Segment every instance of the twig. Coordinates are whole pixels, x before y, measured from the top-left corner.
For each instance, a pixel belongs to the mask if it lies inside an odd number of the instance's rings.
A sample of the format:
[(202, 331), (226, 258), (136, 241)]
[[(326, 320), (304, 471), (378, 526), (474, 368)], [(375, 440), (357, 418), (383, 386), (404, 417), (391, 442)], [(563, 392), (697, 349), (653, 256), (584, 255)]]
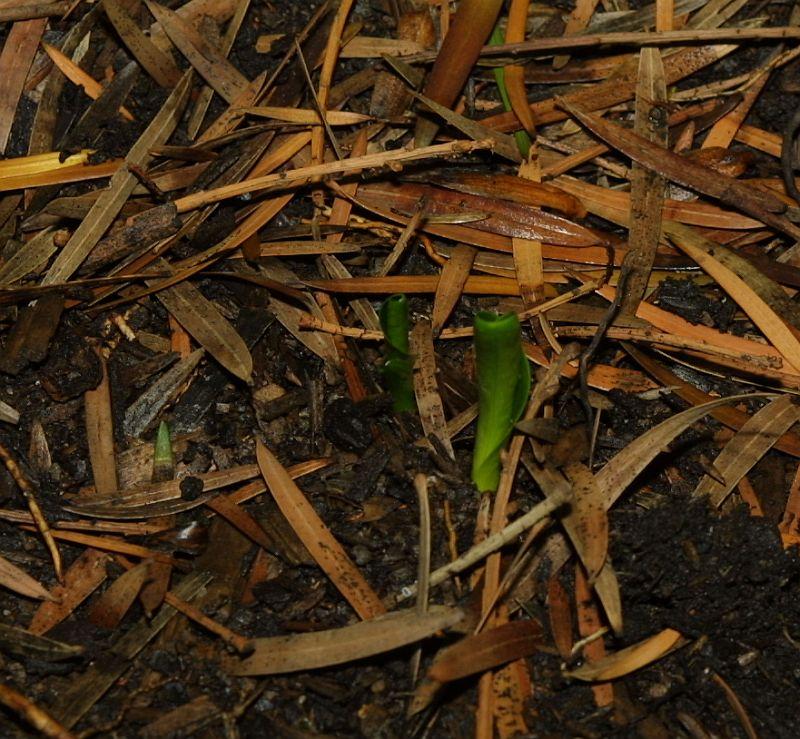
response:
[(51, 555), (56, 576), (59, 582), (63, 582), (62, 560), (50, 528), (40, 508), (35, 495), (35, 489), (4, 445), (0, 442), (0, 458), (11, 475), (21, 490), (26, 500), (30, 512), (42, 537)]
[(174, 201), (179, 213), (190, 211), (228, 198), (255, 192), (273, 189), (282, 189), (304, 181), (333, 174), (338, 174), (402, 163), (442, 157), (457, 156), (479, 150), (491, 149), (493, 144), (490, 139), (475, 141), (460, 140), (417, 149), (381, 152), (323, 164), (309, 166), (256, 178), (209, 190), (201, 191)]
[[(434, 587), (444, 582), (454, 575), (462, 572), (501, 548), (541, 520), (551, 515), (569, 501), (569, 496), (562, 492), (557, 492), (508, 525), (500, 531), (488, 537), (468, 550), (455, 560), (431, 573), (429, 587)], [(416, 583), (403, 587), (401, 591), (386, 599), (385, 605), (389, 608), (414, 596), (417, 591)]]

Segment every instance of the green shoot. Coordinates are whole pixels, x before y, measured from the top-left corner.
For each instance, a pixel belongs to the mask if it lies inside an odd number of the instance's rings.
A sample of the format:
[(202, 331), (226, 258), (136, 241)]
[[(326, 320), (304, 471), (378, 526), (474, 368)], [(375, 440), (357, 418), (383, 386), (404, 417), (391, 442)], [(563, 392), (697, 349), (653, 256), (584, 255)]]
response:
[(158, 429), (154, 446), (153, 463), (153, 470), (151, 478), (151, 482), (160, 482), (174, 479), (175, 463), (169, 428), (165, 421), (161, 421)]
[(409, 343), (409, 313), (407, 297), (402, 294), (395, 294), (386, 299), (380, 309), (380, 321), (384, 336), (384, 351), (385, 359), (383, 370), (385, 381), (393, 400), (393, 410), (397, 413), (416, 410), (412, 373), (413, 365)]
[[(505, 83), (505, 72), (503, 67), (494, 67), (493, 72), (500, 96), (505, 110), (510, 112), (512, 107)], [(520, 152), (523, 158), (527, 158), (532, 144), (530, 137), (525, 130), (520, 130), (513, 133)], [(489, 41), (489, 45), (499, 45), (503, 44), (505, 40), (502, 32), (498, 24), (494, 29)]]
[(514, 313), (499, 315), (487, 312), (481, 312), (476, 315), (474, 323), (474, 338), (477, 372), (479, 409), (472, 467), (472, 479), (480, 492), (495, 491), (499, 483), (501, 470), (500, 454), (507, 442), (515, 424), (524, 411), (530, 391), (531, 379), (529, 364), (522, 350), (519, 321)]

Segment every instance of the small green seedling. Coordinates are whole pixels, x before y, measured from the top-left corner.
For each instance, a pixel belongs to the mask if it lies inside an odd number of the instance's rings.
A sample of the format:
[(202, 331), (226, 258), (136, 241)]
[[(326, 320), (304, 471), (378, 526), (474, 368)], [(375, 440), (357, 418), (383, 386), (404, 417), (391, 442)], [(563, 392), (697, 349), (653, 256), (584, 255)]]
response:
[(160, 482), (174, 479), (175, 467), (175, 461), (172, 446), (169, 428), (165, 421), (161, 421), (158, 429), (154, 446), (153, 463), (153, 470), (151, 478), (151, 482)]
[(413, 386), (413, 360), (410, 353), (409, 338), (409, 313), (407, 297), (402, 294), (395, 294), (386, 299), (380, 309), (380, 321), (384, 336), (384, 352), (385, 358), (383, 373), (387, 387), (393, 399), (393, 410), (398, 413), (417, 410)]
[(524, 411), (530, 391), (531, 379), (529, 364), (522, 350), (519, 319), (512, 313), (501, 315), (488, 312), (481, 312), (476, 315), (474, 323), (474, 339), (477, 372), (479, 409), (472, 467), (472, 479), (480, 492), (495, 491), (499, 483), (501, 470), (500, 454), (507, 442), (516, 423)]
[[(494, 67), (493, 72), (500, 96), (505, 110), (510, 112), (512, 108), (505, 81), (505, 72), (503, 67)], [(518, 148), (523, 158), (527, 158), (532, 144), (529, 134), (523, 130), (519, 130), (514, 133)], [(502, 45), (505, 41), (503, 34), (499, 26), (496, 26), (489, 40), (489, 45)]]

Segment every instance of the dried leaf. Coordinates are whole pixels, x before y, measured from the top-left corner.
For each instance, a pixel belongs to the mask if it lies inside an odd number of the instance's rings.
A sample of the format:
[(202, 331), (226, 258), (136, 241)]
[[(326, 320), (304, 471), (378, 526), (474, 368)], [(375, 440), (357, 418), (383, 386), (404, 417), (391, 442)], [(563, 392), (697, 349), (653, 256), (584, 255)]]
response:
[(272, 495), (284, 515), (319, 565), (362, 619), (370, 619), (385, 612), (385, 608), (377, 595), (313, 508), (286, 470), (272, 453), (259, 441), (257, 445), (257, 457), (259, 466)]
[(245, 91), (250, 81), (240, 73), (215, 46), (210, 44), (188, 23), (181, 19), (180, 15), (151, 0), (145, 0), (146, 5), (171, 40), (197, 71), (230, 105)]
[[(628, 243), (630, 250), (625, 259), (624, 295), (619, 310), (624, 315), (635, 315), (636, 309), (645, 294), (655, 258), (660, 236), (662, 211), (666, 185), (664, 178), (634, 162), (631, 172), (631, 207)], [(665, 111), (667, 100), (666, 86), (660, 50), (652, 47), (644, 47), (640, 53), (640, 78), (637, 86), (634, 131), (644, 138), (663, 147), (667, 147), (669, 131)]]
[(146, 581), (150, 576), (150, 561), (143, 561), (125, 572), (116, 579), (93, 604), (88, 614), (89, 621), (95, 625), (108, 629), (116, 628), (130, 608)]
[(438, 336), (459, 300), (478, 251), (468, 245), (460, 244), (454, 250), (442, 270), (436, 289), (431, 319), (431, 328), (434, 338)]
[[(795, 334), (779, 317), (771, 306), (764, 300), (765, 290), (756, 291), (747, 280), (735, 273), (717, 257), (717, 253), (726, 253), (726, 261), (731, 264), (732, 253), (712, 242), (699, 236), (689, 227), (669, 223), (669, 233), (672, 240), (705, 271), (713, 277), (719, 284), (741, 307), (782, 355), (795, 369), (800, 370), (800, 341)], [(769, 279), (763, 276), (758, 277), (758, 270), (739, 258), (736, 262), (738, 269), (752, 279), (758, 278), (758, 284), (769, 289)], [(769, 292), (770, 296), (776, 296), (782, 290), (774, 284)], [(780, 296), (776, 301), (783, 306), (789, 301)], [(793, 314), (795, 309), (789, 308)]]
[(127, 167), (143, 167), (150, 160), (150, 148), (166, 142), (180, 119), (190, 90), (192, 75), (187, 71), (160, 110), (130, 150), (125, 159), (126, 166), (115, 173), (110, 182), (54, 261), (41, 284), (48, 285), (66, 281), (72, 276), (117, 216), (120, 210), (139, 182)]
[(5, 39), (0, 57), (0, 77), (3, 81), (0, 91), (0, 153), (5, 153), (17, 109), (27, 76), (33, 62), (42, 35), (47, 25), (47, 19), (43, 19), (17, 21), (12, 25)]
[(38, 635), (44, 634), (62, 621), (101, 584), (106, 577), (106, 567), (110, 560), (109, 556), (95, 549), (88, 548), (74, 561), (64, 574), (64, 583), (53, 588), (52, 595), (57, 601), (43, 603), (35, 613), (28, 628), (29, 632)]
[(97, 388), (84, 393), (86, 435), (95, 489), (98, 494), (110, 493), (118, 489), (114, 441), (113, 414), (111, 404), (111, 395), (107, 368), (105, 359), (100, 353), (99, 357), (102, 370), (102, 379)]
[(55, 252), (57, 248), (54, 242), (55, 233), (50, 229), (45, 229), (18, 249), (0, 268), (0, 286), (9, 286), (31, 273), (37, 272), (49, 259)]
[(662, 422), (637, 438), (611, 459), (595, 476), (598, 485), (605, 495), (605, 505), (608, 510), (618, 498), (633, 481), (658, 454), (667, 450), (667, 445), (676, 437), (691, 425), (721, 406), (761, 397), (771, 397), (763, 392), (753, 394), (735, 395), (715, 400), (679, 413)]
[(337, 629), (288, 636), (253, 639), (254, 654), (232, 667), (231, 672), (237, 675), (267, 675), (310, 670), (344, 663), (387, 652), (429, 637), (438, 631), (457, 625), (465, 616), (460, 609), (444, 606), (433, 606), (424, 614), (418, 614), (415, 609), (403, 610), (375, 617), (363, 622)]
[(512, 622), (465, 637), (454, 644), (439, 651), (424, 680), (416, 690), (408, 709), (409, 715), (414, 715), (425, 709), (431, 703), (442, 684), (485, 672), (513, 660), (533, 654), (542, 646), (542, 633), (540, 625), (534, 621), (526, 620)]
[(668, 628), (655, 635), (637, 644), (608, 655), (602, 660), (586, 664), (576, 669), (565, 673), (568, 677), (588, 681), (600, 681), (611, 680), (631, 673), (656, 661), (678, 646), (682, 636), (679, 632)]
[(235, 376), (250, 383), (253, 366), (250, 351), (242, 338), (211, 302), (190, 282), (184, 281), (158, 293), (156, 297), (170, 313), (188, 332), (203, 347), (226, 369)]
[(786, 209), (785, 203), (775, 196), (754, 188), (687, 158), (678, 155), (594, 114), (588, 113), (562, 98), (559, 103), (591, 131), (613, 147), (640, 164), (672, 181), (718, 199), (725, 204), (743, 211), (795, 239), (800, 241), (800, 229), (782, 215)]
[(714, 460), (714, 467), (724, 481), (724, 485), (707, 474), (700, 480), (693, 495), (708, 495), (712, 505), (719, 507), (747, 472), (762, 458), (784, 433), (800, 420), (800, 408), (794, 404), (792, 396), (784, 395), (773, 400), (762, 408), (747, 421)]
[(573, 506), (568, 515), (575, 518), (575, 529), (583, 544), (582, 561), (588, 573), (590, 583), (594, 581), (605, 563), (608, 547), (609, 524), (603, 495), (593, 474), (584, 464), (572, 463), (565, 467), (565, 473), (572, 484)]
[(178, 84), (181, 74), (174, 61), (170, 55), (154, 45), (128, 13), (124, 6), (117, 0), (103, 0), (102, 5), (109, 19), (122, 40), (142, 67), (150, 74), (157, 83), (163, 87), (171, 89)]
[(36, 580), (21, 569), (0, 555), (0, 585), (4, 586), (20, 594), (28, 597), (51, 601), (55, 598), (47, 591), (47, 589)]

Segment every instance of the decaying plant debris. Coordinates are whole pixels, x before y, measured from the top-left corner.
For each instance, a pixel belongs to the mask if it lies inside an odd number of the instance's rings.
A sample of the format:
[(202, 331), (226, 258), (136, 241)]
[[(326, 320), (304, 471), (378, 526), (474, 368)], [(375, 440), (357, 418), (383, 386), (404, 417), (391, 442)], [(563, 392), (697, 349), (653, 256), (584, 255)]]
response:
[[(763, 0), (577, 0), (573, 2), (406, 0), (105, 0), (0, 2), (0, 524), (0, 734), (4, 736), (479, 736), (783, 737), (796, 735), (800, 517), (800, 310), (800, 211), (796, 136), (800, 123), (800, 3)], [(477, 416), (487, 428), (486, 393), (504, 380), (501, 346), (486, 364), (496, 383), (475, 372), (474, 317), (513, 312), (513, 364), (529, 362), (499, 474), (484, 475), (480, 494), (470, 479)]]

